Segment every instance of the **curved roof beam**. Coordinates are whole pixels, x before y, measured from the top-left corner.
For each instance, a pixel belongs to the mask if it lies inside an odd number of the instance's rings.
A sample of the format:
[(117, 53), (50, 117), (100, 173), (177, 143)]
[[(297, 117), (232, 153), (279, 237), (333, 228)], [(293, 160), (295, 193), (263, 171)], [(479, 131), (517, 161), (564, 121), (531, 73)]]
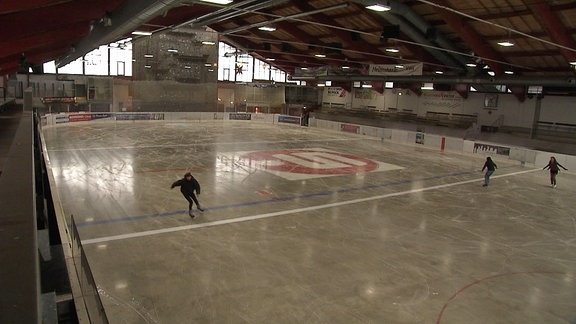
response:
[[(444, 52), (435, 49), (436, 45), (427, 39), (424, 31), (430, 27), (420, 18), (416, 20), (417, 14), (412, 11), (409, 7), (394, 1), (389, 1), (392, 10), (388, 12), (380, 13), (380, 16), (392, 24), (399, 25), (402, 32), (416, 42), (425, 45), (424, 48), (439, 61), (448, 67), (456, 70), (465, 71), (464, 63)], [(374, 3), (370, 0), (354, 0), (352, 1), (366, 7), (366, 6)], [(444, 41), (444, 46), (448, 46), (451, 48), (455, 47), (451, 45), (447, 45), (448, 41)]]
[[(554, 42), (576, 50), (576, 42), (570, 35), (570, 34), (562, 24), (560, 19), (551, 9), (550, 5), (543, 1), (537, 1), (529, 5), (529, 6), (534, 15), (539, 18), (542, 25)], [(569, 63), (572, 62), (576, 62), (576, 52), (567, 50), (561, 47), (559, 50)]]
[(165, 12), (169, 7), (180, 4), (180, 0), (127, 0), (115, 11), (109, 17), (112, 21), (113, 26), (105, 26), (102, 24), (96, 24), (90, 34), (81, 41), (67, 54), (60, 58), (56, 62), (56, 66), (61, 67), (83, 56), (99, 46), (113, 42), (123, 37), (124, 35), (133, 31), (138, 27)]

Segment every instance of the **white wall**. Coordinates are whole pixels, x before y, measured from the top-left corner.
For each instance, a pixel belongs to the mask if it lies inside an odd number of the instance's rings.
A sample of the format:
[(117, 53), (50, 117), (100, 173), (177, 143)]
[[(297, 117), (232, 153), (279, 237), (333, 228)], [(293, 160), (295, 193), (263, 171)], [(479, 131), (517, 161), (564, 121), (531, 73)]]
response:
[[(559, 97), (545, 96), (542, 100), (542, 109), (540, 115), (540, 121), (553, 122), (559, 122), (563, 123), (576, 124), (576, 97)], [(530, 100), (534, 101), (535, 99)]]
[[(470, 92), (468, 98), (464, 99), (456, 92), (425, 91), (420, 97), (410, 90), (386, 89), (382, 95), (373, 90), (359, 89), (353, 88), (351, 94), (339, 87), (328, 87), (324, 89), (322, 103), (341, 104), (348, 109), (356, 109), (371, 106), (384, 111), (390, 108), (396, 108), (400, 111), (410, 110), (420, 116), (425, 117), (427, 112), (436, 112), (454, 114), (478, 115), (478, 125), (493, 125), (532, 128), (537, 98), (527, 98), (524, 102), (520, 102), (513, 94), (498, 94), (498, 106), (490, 109), (484, 107), (485, 94)], [(576, 99), (572, 97), (546, 96), (541, 101), (541, 108), (540, 121), (567, 123), (576, 125)], [(366, 91), (371, 91), (371, 95), (367, 95)]]

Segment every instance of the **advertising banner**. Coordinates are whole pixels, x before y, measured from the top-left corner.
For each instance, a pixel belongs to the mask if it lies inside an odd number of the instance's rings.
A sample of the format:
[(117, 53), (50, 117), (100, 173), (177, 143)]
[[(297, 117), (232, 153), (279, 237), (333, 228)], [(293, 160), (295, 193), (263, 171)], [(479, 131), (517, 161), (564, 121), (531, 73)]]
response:
[(249, 113), (230, 113), (229, 116), (229, 120), (251, 120), (251, 114)]
[(88, 121), (92, 120), (92, 115), (90, 114), (71, 114), (68, 116), (69, 122), (71, 122)]
[(341, 131), (345, 132), (356, 133), (354, 134), (359, 134), (360, 128), (358, 125), (345, 124), (341, 124), (340, 127)]
[(501, 155), (508, 156), (510, 155), (510, 147), (489, 144), (479, 143), (475, 143), (473, 153), (485, 153)]
[(423, 63), (414, 63), (410, 64), (404, 64), (402, 68), (398, 68), (396, 64), (370, 64), (368, 74), (376, 76), (378, 75), (385, 76), (403, 76), (422, 75), (423, 67)]
[(141, 114), (117, 114), (116, 116), (116, 120), (164, 120), (164, 114), (162, 113), (143, 113)]
[(278, 118), (278, 122), (281, 123), (288, 123), (293, 124), (300, 125), (301, 121), (300, 117), (283, 115), (279, 115)]

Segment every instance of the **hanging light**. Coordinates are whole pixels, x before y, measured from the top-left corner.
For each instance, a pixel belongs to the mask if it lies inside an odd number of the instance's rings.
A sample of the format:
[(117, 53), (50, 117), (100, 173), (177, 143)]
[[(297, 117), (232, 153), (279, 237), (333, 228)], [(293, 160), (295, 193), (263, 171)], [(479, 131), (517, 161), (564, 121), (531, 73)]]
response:
[(152, 32), (142, 31), (136, 30), (131, 33), (133, 35), (144, 36), (148, 36), (152, 35)]
[(515, 45), (512, 41), (508, 40), (503, 40), (505, 41), (498, 42), (497, 44), (504, 47), (510, 47)]
[(506, 40), (501, 41), (497, 43), (499, 45), (505, 47), (510, 47), (515, 45), (513, 41), (512, 41), (510, 36), (511, 36), (510, 30), (508, 30), (508, 39)]
[(276, 28), (274, 27), (267, 26), (264, 26), (257, 28), (262, 31), (272, 32), (276, 30)]
[(388, 4), (374, 3), (376, 4), (373, 4), (366, 6), (366, 8), (374, 11), (383, 12), (389, 11), (391, 10), (391, 6)]
[(220, 4), (225, 5), (233, 2), (233, 0), (201, 0), (199, 1), (210, 3)]

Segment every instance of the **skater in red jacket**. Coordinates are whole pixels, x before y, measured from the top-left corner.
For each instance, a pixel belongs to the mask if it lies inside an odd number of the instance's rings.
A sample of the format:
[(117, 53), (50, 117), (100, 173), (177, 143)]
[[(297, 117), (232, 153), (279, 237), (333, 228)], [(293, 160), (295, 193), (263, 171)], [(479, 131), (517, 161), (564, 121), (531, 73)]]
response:
[(171, 186), (171, 190), (175, 187), (179, 186), (182, 194), (189, 203), (189, 217), (194, 218), (195, 216), (192, 211), (193, 204), (195, 203), (199, 211), (204, 211), (201, 207), (195, 194), (200, 195), (200, 184), (189, 172), (184, 175), (182, 179), (175, 181)]

